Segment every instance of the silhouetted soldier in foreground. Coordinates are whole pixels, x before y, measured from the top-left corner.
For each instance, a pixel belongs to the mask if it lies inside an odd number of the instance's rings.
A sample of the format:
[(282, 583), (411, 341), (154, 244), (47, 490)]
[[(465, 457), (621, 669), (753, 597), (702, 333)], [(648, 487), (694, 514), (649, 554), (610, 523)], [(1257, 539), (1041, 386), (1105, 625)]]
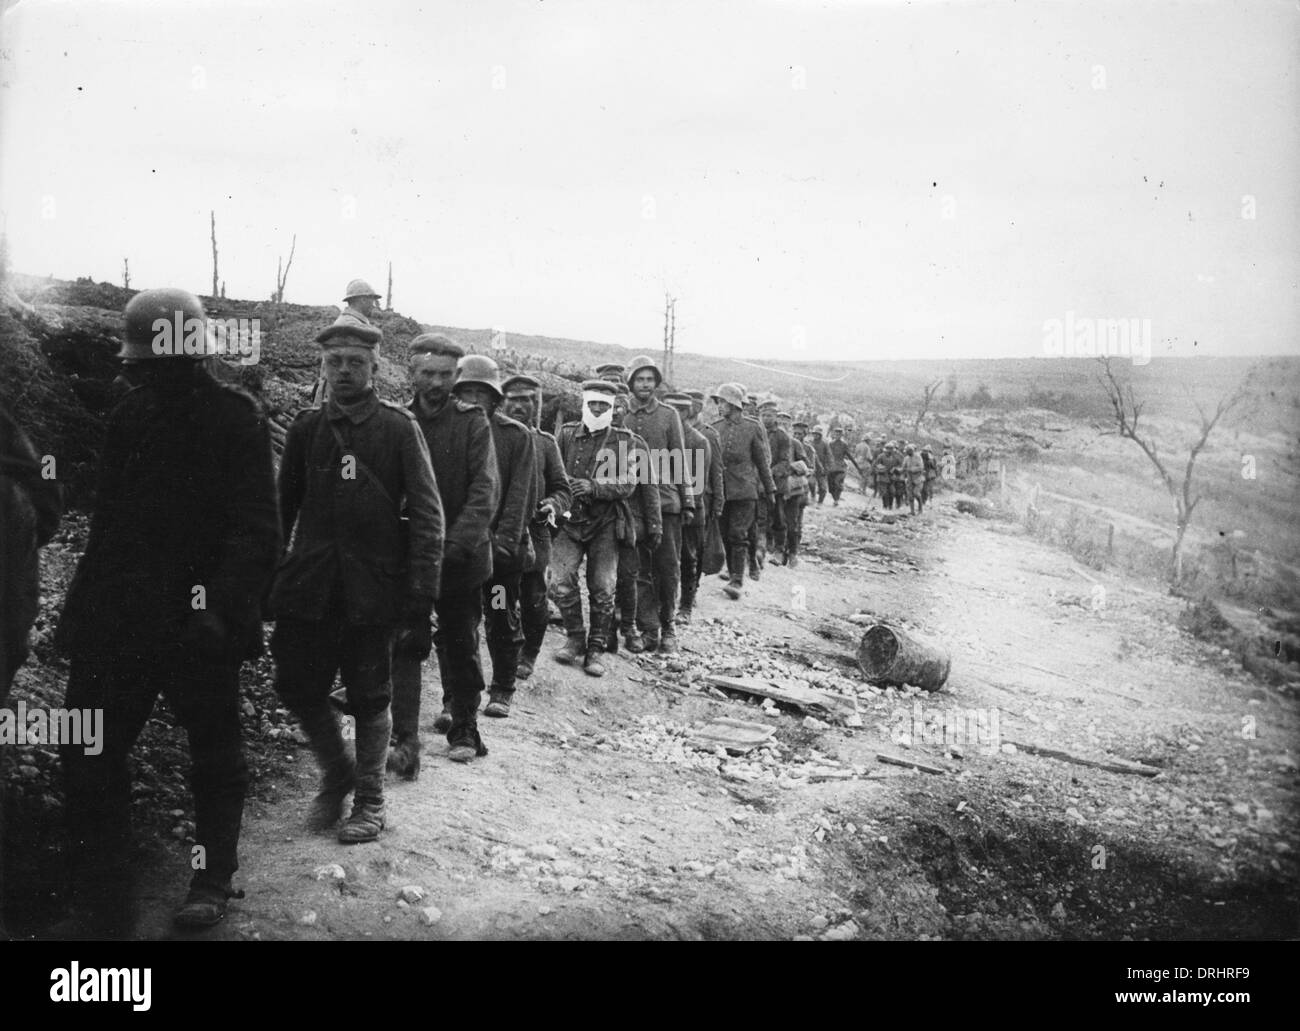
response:
[(213, 379), (200, 359), (156, 344), (155, 320), (206, 327), (205, 313), (197, 298), (181, 290), (145, 290), (127, 304), (122, 360), (137, 364), (137, 385), (109, 416), (89, 540), (66, 599), (56, 643), (71, 660), (66, 707), (103, 711), (102, 753), (89, 756), (80, 744), (63, 744), (75, 927), (67, 933), (115, 937), (129, 932), (130, 858), (128, 754), (162, 693), (188, 735), (196, 822), (190, 891), (174, 917), (182, 927), (210, 926), (224, 917), (238, 863), (236, 853), (248, 776), (241, 745), (238, 670), (242, 661), (262, 654), (260, 600), (278, 554), (279, 538), (268, 425), (253, 398)]

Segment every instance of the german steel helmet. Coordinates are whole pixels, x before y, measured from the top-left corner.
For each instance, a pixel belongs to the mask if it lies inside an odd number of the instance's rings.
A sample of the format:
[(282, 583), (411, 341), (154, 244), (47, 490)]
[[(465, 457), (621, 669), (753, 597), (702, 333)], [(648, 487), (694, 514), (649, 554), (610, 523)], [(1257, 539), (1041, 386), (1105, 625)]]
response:
[(457, 377), (453, 388), (472, 383), (478, 383), (489, 387), (499, 398), (503, 397), (499, 367), (493, 359), (484, 355), (468, 354), (459, 359)]
[[(202, 358), (213, 352), (208, 346), (206, 312), (196, 295), (174, 287), (140, 291), (128, 302), (124, 310), (125, 341), (116, 357), (130, 362), (172, 357)], [(186, 353), (184, 348), (185, 324), (191, 320), (199, 320), (203, 325), (203, 349), (201, 353)], [(164, 340), (164, 335), (168, 345), (154, 348), (154, 340)], [(160, 319), (166, 323), (167, 329), (155, 328)]]

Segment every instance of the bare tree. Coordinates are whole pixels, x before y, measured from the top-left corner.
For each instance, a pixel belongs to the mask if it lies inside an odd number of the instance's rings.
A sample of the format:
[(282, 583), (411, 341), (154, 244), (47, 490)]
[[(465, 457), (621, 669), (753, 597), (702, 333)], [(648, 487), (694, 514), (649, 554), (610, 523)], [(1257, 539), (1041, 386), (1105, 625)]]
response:
[(129, 259), (124, 256), (123, 263), (123, 285), (124, 289), (130, 289)]
[(387, 293), (385, 304), (385, 309), (391, 311), (392, 309), (392, 263), (390, 259), (388, 264)]
[(278, 259), (277, 274), (276, 280), (277, 284), (273, 300), (277, 303), (283, 303), (285, 286), (296, 247), (296, 234), (294, 234), (287, 262), (282, 259)]
[(217, 239), (215, 229), (215, 211), (210, 211), (211, 241), (213, 266), (212, 277), (212, 297), (218, 296), (218, 286), (219, 282), (218, 271), (218, 254)]
[(1208, 412), (1199, 402), (1193, 402), (1200, 417), (1199, 435), (1190, 448), (1180, 484), (1171, 472), (1172, 462), (1160, 456), (1154, 436), (1149, 432), (1139, 432), (1139, 421), (1145, 403), (1136, 400), (1131, 384), (1120, 384), (1107, 355), (1098, 359), (1104, 373), (1100, 378), (1113, 410), (1120, 436), (1134, 441), (1153, 464), (1173, 503), (1175, 513), (1176, 531), (1168, 569), (1168, 578), (1175, 586), (1182, 578), (1182, 544), (1195, 509), (1203, 495), (1193, 492), (1194, 467), (1199, 455), (1220, 419), (1245, 399), (1251, 377), (1250, 373), (1228, 394), (1220, 398), (1212, 412)]
[(913, 431), (919, 431), (922, 421), (927, 413), (938, 390), (943, 384), (943, 379), (937, 379), (923, 388), (923, 398), (914, 420)]

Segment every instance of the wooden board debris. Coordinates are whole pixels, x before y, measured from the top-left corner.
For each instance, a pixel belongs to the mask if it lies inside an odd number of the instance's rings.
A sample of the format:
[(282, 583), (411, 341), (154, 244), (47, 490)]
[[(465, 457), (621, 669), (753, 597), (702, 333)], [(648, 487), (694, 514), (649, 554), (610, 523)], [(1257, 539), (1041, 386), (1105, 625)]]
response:
[(1077, 756), (1061, 750), (1046, 748), (1014, 741), (1007, 741), (1020, 751), (1077, 765), (1105, 770), (1111, 772), (1137, 775), (1145, 777), (1154, 777), (1163, 772), (1160, 768), (1125, 760), (1095, 760)]
[(775, 733), (775, 726), (749, 722), (726, 717), (719, 717), (702, 726), (693, 728), (686, 743), (693, 747), (710, 751), (722, 746), (729, 754), (743, 755), (769, 740)]
[(707, 683), (714, 686), (755, 696), (770, 698), (775, 701), (791, 705), (801, 712), (835, 722), (841, 722), (857, 711), (855, 700), (844, 696), (812, 689), (790, 681), (776, 681), (753, 677), (733, 677), (714, 674), (706, 678)]
[(877, 760), (886, 764), (915, 769), (926, 773), (942, 775), (947, 772), (945, 769), (915, 760), (891, 755), (886, 753), (877, 753)]

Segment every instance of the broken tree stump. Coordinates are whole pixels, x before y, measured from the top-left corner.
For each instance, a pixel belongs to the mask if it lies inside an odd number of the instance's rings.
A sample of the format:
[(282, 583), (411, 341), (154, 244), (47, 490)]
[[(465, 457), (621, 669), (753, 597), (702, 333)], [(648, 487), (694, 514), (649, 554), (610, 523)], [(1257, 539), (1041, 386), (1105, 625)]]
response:
[(866, 680), (874, 685), (897, 686), (911, 684), (928, 691), (937, 691), (947, 682), (951, 666), (951, 658), (943, 647), (918, 635), (908, 633), (896, 627), (881, 623), (869, 628), (862, 637), (857, 650), (857, 662)]

